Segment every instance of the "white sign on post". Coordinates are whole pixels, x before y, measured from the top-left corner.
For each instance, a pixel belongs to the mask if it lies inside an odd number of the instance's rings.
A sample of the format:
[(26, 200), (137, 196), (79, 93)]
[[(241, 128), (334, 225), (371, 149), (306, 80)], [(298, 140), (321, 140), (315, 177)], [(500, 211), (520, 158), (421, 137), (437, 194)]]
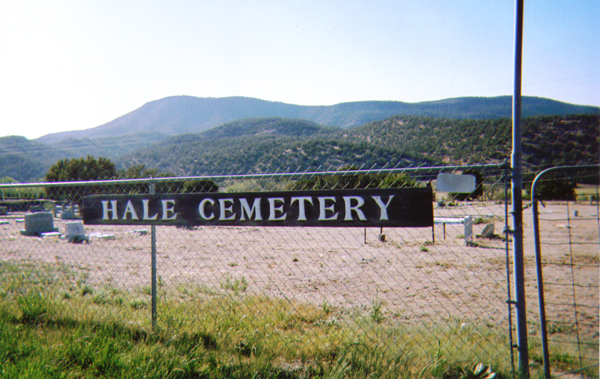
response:
[(476, 187), (476, 179), (474, 175), (461, 175), (445, 173), (439, 173), (437, 177), (437, 191), (443, 192), (462, 193), (471, 193), (475, 191)]

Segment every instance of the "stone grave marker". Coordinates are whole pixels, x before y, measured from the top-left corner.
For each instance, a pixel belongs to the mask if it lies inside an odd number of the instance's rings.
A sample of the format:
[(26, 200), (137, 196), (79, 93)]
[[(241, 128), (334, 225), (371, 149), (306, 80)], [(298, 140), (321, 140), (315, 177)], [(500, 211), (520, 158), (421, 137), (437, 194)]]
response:
[(485, 237), (494, 237), (494, 224), (492, 223), (488, 223), (490, 224), (486, 224), (482, 231), (482, 236)]
[(95, 238), (105, 240), (115, 240), (115, 235), (113, 234), (96, 232), (94, 233), (92, 233), (88, 236), (91, 238)]
[(464, 235), (467, 246), (473, 239), (473, 227), (474, 221), (472, 216), (466, 216), (464, 219)]
[(45, 209), (43, 205), (32, 205), (29, 210), (33, 213), (40, 212), (45, 212)]
[(61, 215), (61, 219), (67, 220), (71, 220), (78, 219), (76, 210), (78, 209), (74, 206), (64, 206)]
[(70, 242), (76, 243), (83, 242), (89, 242), (89, 237), (85, 235), (84, 229), (83, 225), (81, 221), (77, 221), (75, 222), (69, 222), (65, 223), (65, 232), (62, 238), (66, 238)]
[(53, 224), (53, 212), (38, 212), (36, 213), (30, 213), (26, 214), (24, 219), (25, 229), (20, 231), (22, 235), (29, 236), (39, 236), (45, 233), (49, 233), (58, 232), (58, 228), (55, 228)]

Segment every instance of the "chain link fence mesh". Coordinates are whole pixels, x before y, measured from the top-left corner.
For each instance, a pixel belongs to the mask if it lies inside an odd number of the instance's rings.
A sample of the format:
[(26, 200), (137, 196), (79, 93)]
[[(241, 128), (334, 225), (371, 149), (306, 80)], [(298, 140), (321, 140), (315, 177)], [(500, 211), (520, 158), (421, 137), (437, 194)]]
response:
[[(531, 339), (530, 344), (536, 347), (531, 359), (540, 364), (544, 363), (541, 346), (543, 342), (541, 324), (543, 314), (539, 309), (540, 302), (535, 274), (543, 281), (539, 284), (545, 304), (545, 318), (548, 353), (547, 377), (574, 373), (591, 377), (598, 377), (599, 317), (599, 281), (600, 235), (598, 167), (572, 167), (554, 168), (540, 174), (535, 185), (538, 215), (538, 227), (540, 260), (536, 274), (534, 262), (530, 260), (527, 280), (530, 284), (528, 288), (529, 318)], [(528, 254), (532, 259), (534, 233), (528, 233), (531, 249)], [(535, 212), (536, 206), (529, 210)], [(526, 219), (533, 220), (526, 215)]]
[[(85, 225), (81, 238), (70, 239), (67, 233), (68, 224), (81, 222), (78, 206), (83, 196), (91, 194), (147, 194), (153, 182), (157, 193), (280, 191), (433, 185), (435, 195), (433, 228), (201, 227), (156, 226), (157, 297), (156, 328), (196, 330), (204, 348), (224, 347), (245, 359), (276, 356), (280, 366), (300, 369), (315, 362), (334, 362), (347, 351), (384, 367), (410, 365), (415, 373), (435, 367), (444, 361), (485, 362), (507, 373), (514, 369), (510, 299), (512, 280), (509, 244), (504, 233), (508, 220), (506, 171), (502, 165), (423, 168), (393, 170), (221, 176), (194, 178), (163, 178), (80, 183), (1, 184), (0, 269), (2, 300), (19, 310), (23, 317), (40, 317), (35, 305), (19, 300), (39, 296), (59, 304), (61, 314), (53, 317), (119, 322), (151, 329), (151, 260), (152, 226)], [(476, 173), (478, 190), (474, 196), (436, 192), (435, 181), (438, 172), (467, 172)], [(29, 233), (26, 224), (29, 212), (50, 214), (51, 227)]]

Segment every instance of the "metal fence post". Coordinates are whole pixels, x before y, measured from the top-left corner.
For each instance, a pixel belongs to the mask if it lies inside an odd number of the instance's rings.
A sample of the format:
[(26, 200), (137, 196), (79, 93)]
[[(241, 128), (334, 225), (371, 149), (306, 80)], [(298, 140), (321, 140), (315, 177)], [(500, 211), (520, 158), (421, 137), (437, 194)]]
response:
[[(152, 328), (154, 329), (156, 325), (156, 317), (157, 295), (157, 283), (156, 260), (156, 225), (151, 225), (151, 298), (152, 296), (151, 305), (151, 310)], [(149, 188), (149, 193), (154, 196), (155, 193), (155, 182), (151, 181)]]
[(526, 307), (524, 273), (523, 238), (522, 179), (522, 172), (521, 167), (522, 163), (521, 118), (521, 86), (523, 17), (524, 0), (516, 0), (515, 5), (515, 54), (514, 77), (513, 111), (512, 113), (513, 127), (511, 164), (512, 168), (512, 201), (514, 266), (517, 332), (519, 359), (519, 373), (522, 378), (529, 378), (527, 329), (526, 320)]

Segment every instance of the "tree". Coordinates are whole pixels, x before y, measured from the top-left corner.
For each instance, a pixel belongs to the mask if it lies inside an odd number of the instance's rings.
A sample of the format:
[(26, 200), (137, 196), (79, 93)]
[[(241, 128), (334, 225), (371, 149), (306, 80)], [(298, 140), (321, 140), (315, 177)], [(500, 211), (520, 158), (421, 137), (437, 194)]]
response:
[[(115, 178), (118, 174), (114, 164), (108, 158), (101, 157), (96, 160), (93, 156), (88, 156), (84, 158), (63, 159), (51, 166), (45, 177), (46, 182), (90, 181)], [(99, 186), (54, 186), (46, 188), (46, 194), (49, 199), (75, 202), (79, 204), (82, 197), (88, 194), (97, 193), (101, 191)]]
[[(536, 188), (536, 199), (541, 200), (564, 200), (573, 201), (577, 198), (575, 192), (576, 182), (551, 176), (540, 181)], [(528, 184), (527, 194), (531, 197), (531, 184)]]
[[(351, 174), (335, 176), (316, 176), (311, 178), (303, 179), (294, 182), (287, 188), (290, 190), (313, 190), (336, 189), (357, 189), (380, 188), (390, 188), (415, 187), (419, 184), (413, 179), (411, 179), (409, 173), (395, 174)], [(355, 166), (343, 166), (339, 171), (353, 171), (359, 169)]]
[(115, 178), (118, 174), (114, 164), (107, 158), (99, 157), (97, 161), (94, 157), (88, 155), (87, 158), (83, 158), (63, 159), (54, 164), (49, 170), (44, 179), (49, 182), (70, 181), (83, 181), (109, 179)]

